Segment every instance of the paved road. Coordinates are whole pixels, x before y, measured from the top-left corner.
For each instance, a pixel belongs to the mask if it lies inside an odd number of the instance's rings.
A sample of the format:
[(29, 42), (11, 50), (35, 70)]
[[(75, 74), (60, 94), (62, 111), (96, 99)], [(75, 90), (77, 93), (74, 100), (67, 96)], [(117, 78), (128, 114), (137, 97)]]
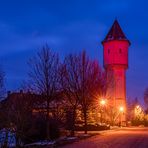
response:
[(80, 142), (75, 142), (75, 143), (64, 146), (63, 148), (148, 148), (148, 128), (125, 128), (120, 130), (107, 132), (103, 133), (100, 135), (95, 136), (84, 140), (78, 141)]

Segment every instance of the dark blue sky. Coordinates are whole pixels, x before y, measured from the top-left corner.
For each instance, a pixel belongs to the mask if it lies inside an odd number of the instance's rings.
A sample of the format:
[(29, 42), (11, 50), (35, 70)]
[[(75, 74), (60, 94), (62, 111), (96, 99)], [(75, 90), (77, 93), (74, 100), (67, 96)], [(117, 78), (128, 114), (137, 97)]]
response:
[(143, 0), (135, 1), (137, 0), (64, 0), (20, 0), (16, 1), (9, 0), (11, 1), (0, 1), (0, 55), (1, 63), (6, 74), (6, 86), (7, 90), (14, 90), (19, 88), (21, 81), (27, 77), (27, 60), (47, 42), (51, 48), (59, 53), (62, 58), (67, 54), (73, 52), (78, 52), (85, 48), (90, 56), (99, 60), (100, 64), (102, 64), (103, 56), (103, 49), (101, 43), (112, 24), (115, 18), (117, 18), (125, 34), (132, 44), (129, 50), (129, 69), (127, 73), (127, 98), (133, 98), (137, 97), (142, 100), (144, 90), (148, 85), (148, 70), (147, 66), (148, 62), (148, 2)]

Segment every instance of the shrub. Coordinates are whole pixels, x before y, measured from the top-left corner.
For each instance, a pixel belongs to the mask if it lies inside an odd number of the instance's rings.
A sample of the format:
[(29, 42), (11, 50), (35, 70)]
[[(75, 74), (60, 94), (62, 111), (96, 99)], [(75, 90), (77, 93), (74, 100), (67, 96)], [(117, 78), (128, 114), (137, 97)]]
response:
[[(110, 128), (110, 126), (104, 125), (98, 125), (100, 124), (94, 125), (88, 124), (87, 126), (87, 130), (90, 131), (96, 131), (105, 130), (109, 130)], [(77, 131), (84, 131), (84, 128), (86, 127), (82, 126), (77, 126), (75, 127)]]

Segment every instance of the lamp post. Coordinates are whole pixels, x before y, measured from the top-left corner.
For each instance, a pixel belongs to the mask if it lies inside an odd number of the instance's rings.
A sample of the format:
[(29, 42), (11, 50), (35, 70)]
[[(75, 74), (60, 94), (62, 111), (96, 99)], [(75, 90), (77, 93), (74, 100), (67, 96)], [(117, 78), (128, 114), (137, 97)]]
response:
[(106, 101), (107, 100), (103, 99), (100, 101), (101, 109), (101, 116), (100, 121), (102, 125), (102, 119), (103, 113), (103, 109), (106, 103)]
[(120, 117), (119, 126), (122, 126), (122, 114), (124, 111), (124, 107), (122, 106), (119, 107)]

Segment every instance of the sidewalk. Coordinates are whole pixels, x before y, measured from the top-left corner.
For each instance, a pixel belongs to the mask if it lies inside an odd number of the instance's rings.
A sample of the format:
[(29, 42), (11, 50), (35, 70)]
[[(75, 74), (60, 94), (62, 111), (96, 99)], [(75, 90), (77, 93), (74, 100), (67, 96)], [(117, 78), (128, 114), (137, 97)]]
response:
[(50, 141), (38, 142), (26, 145), (27, 148), (34, 147), (32, 146), (44, 147), (48, 146), (50, 148), (50, 147), (59, 146), (63, 146), (69, 144), (85, 139), (98, 135), (99, 135), (111, 132), (123, 129), (119, 127), (111, 127), (111, 129), (110, 130), (94, 131), (88, 131), (87, 134), (84, 134), (84, 131), (79, 131), (77, 132), (76, 130), (75, 135), (74, 137), (62, 137), (55, 141), (50, 142), (52, 141)]

